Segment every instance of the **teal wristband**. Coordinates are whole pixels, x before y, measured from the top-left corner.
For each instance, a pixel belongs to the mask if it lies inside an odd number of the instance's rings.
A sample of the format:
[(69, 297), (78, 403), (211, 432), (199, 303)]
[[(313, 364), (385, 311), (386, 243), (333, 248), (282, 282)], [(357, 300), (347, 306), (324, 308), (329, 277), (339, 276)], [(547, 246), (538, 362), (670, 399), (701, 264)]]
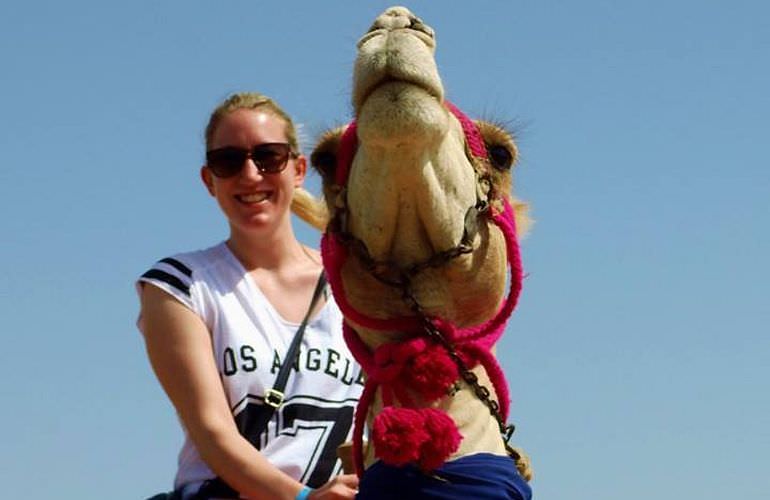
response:
[(313, 490), (313, 489), (307, 486), (304, 486), (302, 490), (299, 492), (295, 498), (295, 500), (307, 500), (308, 497)]

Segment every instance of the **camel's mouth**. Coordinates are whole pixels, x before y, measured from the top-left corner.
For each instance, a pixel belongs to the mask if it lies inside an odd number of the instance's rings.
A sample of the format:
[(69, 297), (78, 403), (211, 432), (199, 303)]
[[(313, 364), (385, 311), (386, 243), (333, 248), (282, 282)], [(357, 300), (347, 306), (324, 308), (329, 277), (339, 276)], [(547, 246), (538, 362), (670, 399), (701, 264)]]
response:
[(401, 78), (388, 75), (378, 80), (372, 82), (364, 88), (357, 89), (355, 103), (356, 110), (360, 110), (373, 94), (381, 92), (388, 94), (393, 101), (397, 101), (399, 96), (410, 89), (415, 89), (423, 91), (440, 103), (443, 101), (443, 89), (428, 78), (410, 77), (412, 78)]
[[(384, 87), (406, 89), (410, 86), (421, 90), (441, 103), (443, 99), (444, 90), (437, 69), (433, 53), (435, 45), (431, 32), (415, 28), (390, 26), (392, 27), (374, 30), (363, 36), (358, 45), (358, 52), (354, 69), (353, 104), (357, 114), (366, 101), (375, 93)], [(398, 98), (397, 94), (392, 94), (391, 98)]]

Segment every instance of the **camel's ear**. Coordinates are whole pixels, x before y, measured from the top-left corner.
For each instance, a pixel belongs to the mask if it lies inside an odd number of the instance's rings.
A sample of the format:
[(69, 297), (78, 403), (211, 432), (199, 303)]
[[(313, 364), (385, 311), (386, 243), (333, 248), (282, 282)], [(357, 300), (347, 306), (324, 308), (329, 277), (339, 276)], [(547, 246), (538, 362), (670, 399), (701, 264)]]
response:
[(321, 175), (324, 185), (328, 185), (334, 182), (334, 178), (337, 161), (337, 154), (342, 134), (346, 128), (342, 126), (327, 131), (322, 135), (312, 152), (310, 158), (312, 167)]
[(522, 239), (527, 235), (534, 224), (534, 220), (530, 217), (530, 209), (529, 204), (518, 199), (512, 196), (510, 200), (514, 213), (518, 239)]

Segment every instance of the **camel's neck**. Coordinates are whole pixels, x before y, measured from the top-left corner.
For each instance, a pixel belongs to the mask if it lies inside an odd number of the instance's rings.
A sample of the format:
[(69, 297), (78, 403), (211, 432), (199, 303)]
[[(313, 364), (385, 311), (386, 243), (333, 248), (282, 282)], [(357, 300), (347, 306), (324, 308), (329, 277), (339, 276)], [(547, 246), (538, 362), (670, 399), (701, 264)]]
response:
[(365, 243), (373, 257), (378, 260), (391, 259), (402, 263), (417, 262), (425, 259), (434, 253), (455, 246), (463, 236), (465, 212), (476, 202), (476, 186), (474, 172), (466, 156), (462, 130), (456, 120), (451, 120), (447, 132), (430, 143), (411, 141), (392, 143), (381, 141), (359, 143), (348, 181), (348, 201), (350, 212), (350, 231)]

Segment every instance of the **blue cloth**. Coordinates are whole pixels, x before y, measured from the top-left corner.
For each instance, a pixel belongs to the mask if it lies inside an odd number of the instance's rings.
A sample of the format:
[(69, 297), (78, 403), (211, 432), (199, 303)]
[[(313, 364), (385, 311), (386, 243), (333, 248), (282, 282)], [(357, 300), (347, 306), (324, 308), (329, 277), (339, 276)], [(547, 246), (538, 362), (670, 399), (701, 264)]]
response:
[(446, 463), (441, 467), (431, 473), (425, 473), (413, 465), (398, 467), (390, 466), (379, 461), (366, 470), (361, 479), (356, 500), (431, 500), (468, 500), (532, 500), (532, 490), (516, 469), (514, 460), (509, 457), (483, 453), (463, 457)]

